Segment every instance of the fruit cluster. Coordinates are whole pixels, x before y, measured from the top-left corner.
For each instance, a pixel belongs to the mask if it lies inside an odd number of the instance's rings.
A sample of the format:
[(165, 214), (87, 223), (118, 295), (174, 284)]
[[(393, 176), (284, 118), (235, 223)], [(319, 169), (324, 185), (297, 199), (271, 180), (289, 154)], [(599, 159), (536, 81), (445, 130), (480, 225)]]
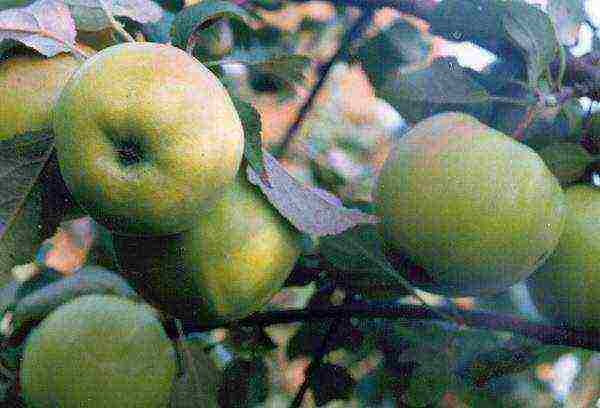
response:
[[(212, 323), (242, 318), (259, 309), (280, 289), (300, 254), (300, 235), (263, 196), (242, 172), (244, 141), (242, 122), (226, 89), (210, 71), (187, 53), (168, 45), (142, 42), (112, 45), (96, 53), (82, 63), (67, 54), (48, 59), (23, 51), (0, 64), (3, 104), (0, 113), (0, 139), (37, 130), (52, 130), (61, 174), (75, 201), (111, 234), (121, 275), (140, 297), (140, 301), (108, 294), (85, 294), (57, 305), (27, 336), (20, 368), (20, 380), (25, 400), (34, 407), (76, 407), (85, 406), (160, 407), (166, 405), (176, 375), (175, 349), (162, 324), (158, 311), (172, 317)], [(448, 296), (482, 296), (498, 293), (527, 278), (536, 304), (548, 316), (573, 326), (600, 327), (598, 264), (600, 246), (595, 238), (600, 232), (600, 189), (582, 182), (585, 171), (595, 158), (580, 145), (558, 143), (536, 151), (464, 113), (446, 112), (422, 120), (400, 139), (383, 166), (374, 193), (375, 208), (382, 222), (378, 225), (389, 254), (419, 267), (405, 277), (418, 288)]]
[(377, 211), (383, 222), (379, 226), (389, 254), (418, 266), (404, 269), (419, 273), (406, 273), (406, 278), (418, 287), (431, 292), (452, 296), (478, 296), (498, 293), (527, 278), (535, 302), (542, 314), (573, 326), (600, 327), (600, 286), (599, 245), (596, 240), (600, 233), (600, 189), (580, 180), (590, 160), (573, 160), (558, 166), (554, 158), (577, 157), (581, 146), (560, 144), (550, 146), (553, 150), (538, 155), (536, 151), (463, 113), (446, 112), (432, 116), (418, 123), (403, 137), (391, 152), (382, 168), (374, 194)]
[[(1, 133), (4, 139), (27, 131), (53, 130), (60, 172), (75, 202), (111, 233), (121, 274), (145, 301), (137, 302), (111, 295), (89, 295), (78, 297), (55, 308), (27, 337), (20, 372), (23, 394), (30, 406), (82, 406), (163, 407), (168, 399), (175, 373), (174, 349), (161, 324), (157, 310), (177, 318), (194, 319), (205, 324), (244, 317), (260, 308), (280, 289), (300, 254), (300, 234), (271, 206), (257, 187), (250, 184), (241, 168), (245, 140), (241, 120), (226, 89), (212, 72), (185, 52), (169, 45), (142, 42), (113, 45), (96, 53), (82, 63), (67, 54), (48, 59), (30, 54), (13, 56), (0, 65), (0, 81), (7, 83), (8, 102), (0, 113)], [(26, 94), (23, 85), (32, 88)]]

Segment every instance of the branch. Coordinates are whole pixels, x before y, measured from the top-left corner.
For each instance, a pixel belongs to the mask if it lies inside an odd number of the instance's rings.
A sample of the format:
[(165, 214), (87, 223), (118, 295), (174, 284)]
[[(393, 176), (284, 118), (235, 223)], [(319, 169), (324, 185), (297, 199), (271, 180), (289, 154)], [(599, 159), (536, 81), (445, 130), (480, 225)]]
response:
[[(221, 327), (228, 327), (233, 324), (243, 326), (264, 326), (302, 321), (320, 320), (328, 318), (338, 319), (347, 318), (377, 318), (423, 320), (439, 320), (438, 315), (428, 307), (417, 305), (403, 305), (392, 302), (365, 302), (359, 303), (329, 307), (325, 309), (298, 309), (271, 311), (256, 313), (239, 321), (208, 326), (204, 325), (197, 328), (203, 331)], [(461, 310), (461, 315), (469, 328), (479, 328), (510, 332), (534, 339), (546, 344), (561, 345), (600, 351), (600, 329), (593, 330), (568, 327), (535, 322), (512, 315), (500, 314), (484, 311), (477, 311)], [(434, 308), (445, 313), (450, 313), (451, 309), (445, 307)]]
[(349, 29), (345, 33), (334, 56), (329, 59), (319, 70), (319, 79), (312, 89), (310, 95), (301, 108), (294, 122), (288, 130), (281, 145), (278, 149), (280, 155), (284, 154), (287, 150), (295, 134), (311, 109), (316, 97), (326, 80), (330, 70), (336, 61), (342, 57), (350, 43), (356, 38), (361, 35), (363, 29), (371, 19), (373, 10), (365, 9)]
[(309, 387), (311, 372), (321, 365), (323, 359), (327, 353), (328, 348), (327, 347), (330, 339), (337, 330), (338, 328), (339, 319), (334, 318), (330, 321), (328, 329), (326, 334), (323, 338), (319, 348), (310, 364), (306, 370), (303, 382), (289, 408), (300, 408), (304, 398), (304, 396)]

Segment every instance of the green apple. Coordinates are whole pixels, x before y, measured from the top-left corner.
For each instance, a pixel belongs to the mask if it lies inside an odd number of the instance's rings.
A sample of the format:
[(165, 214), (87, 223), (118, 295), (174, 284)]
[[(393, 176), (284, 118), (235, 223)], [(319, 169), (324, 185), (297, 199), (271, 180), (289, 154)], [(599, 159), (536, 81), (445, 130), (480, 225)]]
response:
[(565, 193), (567, 200), (566, 224), (557, 248), (544, 265), (529, 278), (528, 285), (534, 301), (540, 312), (544, 315), (570, 325), (600, 329), (600, 190), (593, 186), (580, 184), (568, 188)]
[(165, 237), (134, 237), (114, 235), (115, 247), (122, 273), (143, 296), (157, 307), (177, 317), (194, 318), (201, 322), (223, 321), (241, 318), (259, 309), (282, 287), (301, 251), (300, 235), (263, 196), (259, 190), (240, 175), (238, 179), (221, 200), (209, 213), (196, 217), (193, 228), (181, 234)]
[(176, 372), (176, 357), (172, 343), (166, 334), (154, 311), (149, 306), (118, 297), (105, 295), (89, 295), (80, 297), (56, 309), (39, 324), (26, 339), (20, 372), (20, 382), (24, 398), (29, 406), (40, 408), (49, 407), (73, 408), (85, 407), (164, 408), (169, 400)]
[(421, 277), (407, 277), (417, 286), (431, 292), (454, 296), (481, 295), (497, 293), (524, 279), (546, 260), (556, 246), (564, 224), (565, 198), (560, 185), (541, 159), (533, 150), (463, 113), (448, 112), (433, 116), (419, 123), (401, 139), (391, 152), (383, 166), (374, 193), (377, 213), (383, 221), (380, 225), (384, 239), (389, 247), (404, 253), (425, 271)]
[[(72, 73), (81, 65), (82, 61), (78, 60), (71, 54), (61, 53), (49, 59), (32, 51), (26, 51), (10, 57), (0, 63), (0, 117), (0, 141), (25, 132), (48, 130), (52, 128), (50, 114), (51, 110), (61, 91)], [(78, 44), (81, 48), (90, 53), (95, 52), (88, 47)]]
[(60, 96), (53, 113), (53, 121), (60, 170), (73, 196), (90, 215), (110, 230), (133, 235), (162, 235), (175, 233), (190, 228), (190, 220), (211, 208), (233, 181), (240, 165), (244, 142), (241, 122), (226, 89), (209, 70), (185, 52), (172, 46), (155, 43), (125, 43), (106, 48), (87, 60), (72, 76)]

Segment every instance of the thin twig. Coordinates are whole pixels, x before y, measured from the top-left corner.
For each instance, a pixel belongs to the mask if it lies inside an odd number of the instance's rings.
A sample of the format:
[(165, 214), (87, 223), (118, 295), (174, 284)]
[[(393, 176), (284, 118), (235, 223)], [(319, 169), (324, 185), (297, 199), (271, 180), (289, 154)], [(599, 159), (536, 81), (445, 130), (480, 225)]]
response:
[(330, 338), (336, 332), (338, 328), (339, 319), (333, 318), (330, 323), (329, 327), (326, 334), (323, 338), (319, 348), (316, 352), (313, 359), (307, 368), (305, 373), (305, 377), (290, 407), (291, 408), (300, 408), (301, 405), (304, 399), (305, 394), (308, 389), (310, 376), (312, 371), (321, 364), (322, 360), (327, 352), (327, 348)]
[(363, 11), (351, 27), (344, 35), (335, 54), (318, 70), (319, 74), (319, 79), (311, 91), (310, 95), (301, 108), (293, 124), (290, 126), (280, 147), (278, 157), (286, 152), (295, 134), (311, 109), (318, 93), (321, 89), (327, 78), (331, 68), (334, 64), (344, 53), (352, 40), (358, 36), (371, 19), (373, 12), (370, 8)]

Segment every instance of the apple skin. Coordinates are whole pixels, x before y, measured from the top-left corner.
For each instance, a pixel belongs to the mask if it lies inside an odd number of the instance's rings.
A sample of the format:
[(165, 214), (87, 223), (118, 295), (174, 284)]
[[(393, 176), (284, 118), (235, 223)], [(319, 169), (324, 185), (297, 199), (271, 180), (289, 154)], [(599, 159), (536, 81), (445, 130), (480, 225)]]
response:
[(567, 206), (566, 224), (557, 248), (544, 265), (529, 278), (527, 283), (534, 302), (542, 315), (569, 325), (600, 329), (600, 190), (590, 185), (578, 184), (566, 189)]
[(169, 399), (176, 373), (176, 355), (171, 341), (167, 336), (153, 309), (148, 306), (114, 296), (102, 295), (86, 295), (57, 308), (34, 329), (26, 340), (20, 372), (20, 382), (24, 398), (29, 406), (40, 408), (50, 407), (72, 408), (86, 407), (161, 408), (166, 406)]
[(73, 75), (63, 90), (53, 112), (53, 120), (57, 151), (61, 173), (74, 198), (97, 221), (112, 231), (134, 235), (163, 235), (176, 233), (190, 228), (190, 220), (213, 206), (236, 177), (241, 161), (244, 143), (242, 124), (226, 89), (208, 69), (183, 51), (172, 46), (154, 43), (125, 43), (106, 48), (87, 60)]
[(225, 321), (242, 318), (259, 309), (280, 289), (291, 271), (301, 251), (301, 234), (292, 227), (263, 196), (259, 190), (240, 175), (218, 204), (208, 213), (196, 218), (192, 229), (183, 233), (166, 237), (131, 237), (114, 234), (113, 238), (121, 272), (146, 300), (158, 308), (178, 318), (193, 319), (202, 323)]
[[(32, 51), (28, 51), (10, 57), (0, 63), (0, 101), (0, 140), (4, 140), (24, 132), (48, 130), (52, 128), (50, 112), (62, 89), (67, 82), (70, 76), (82, 63), (71, 54), (63, 53), (50, 58), (45, 57)], [(95, 50), (81, 44), (77, 45), (90, 54)]]
[(564, 224), (565, 198), (560, 185), (541, 159), (533, 150), (463, 113), (449, 112), (433, 116), (421, 122), (401, 138), (384, 163), (374, 193), (377, 213), (381, 218), (380, 228), (386, 245), (394, 252), (404, 253), (415, 263), (423, 268), (422, 276), (406, 276), (415, 286), (430, 292), (452, 296), (472, 296), (494, 294), (502, 291), (528, 276), (547, 259), (557, 245)]

